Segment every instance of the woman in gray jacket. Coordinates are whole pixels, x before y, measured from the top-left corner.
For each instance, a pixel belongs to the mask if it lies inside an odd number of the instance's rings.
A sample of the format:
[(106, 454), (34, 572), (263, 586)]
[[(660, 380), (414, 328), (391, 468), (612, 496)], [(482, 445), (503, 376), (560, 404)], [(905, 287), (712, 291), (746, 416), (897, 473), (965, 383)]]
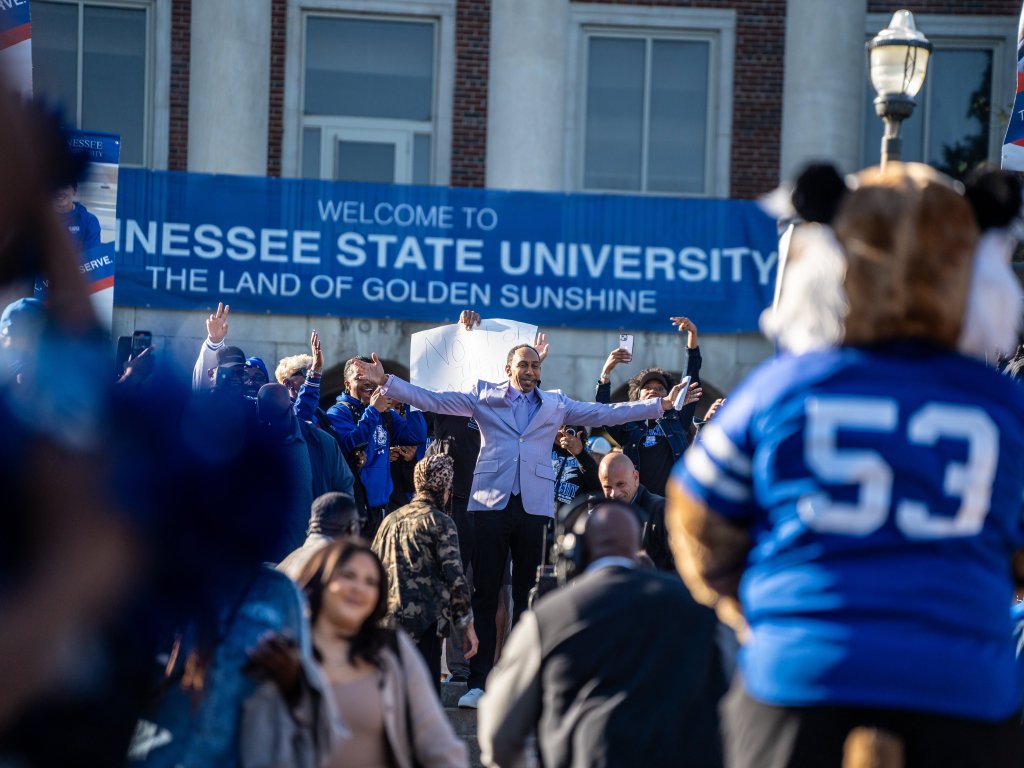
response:
[(468, 764), (466, 746), (455, 734), (444, 713), (423, 659), (408, 636), (401, 630), (390, 629), (382, 624), (387, 608), (387, 578), (382, 564), (366, 543), (359, 540), (349, 539), (335, 542), (313, 555), (299, 581), (309, 599), (314, 649), (328, 679), (341, 720), (353, 736), (341, 744), (330, 764), (331, 768), (367, 768), (371, 766), (446, 768), (465, 768)]

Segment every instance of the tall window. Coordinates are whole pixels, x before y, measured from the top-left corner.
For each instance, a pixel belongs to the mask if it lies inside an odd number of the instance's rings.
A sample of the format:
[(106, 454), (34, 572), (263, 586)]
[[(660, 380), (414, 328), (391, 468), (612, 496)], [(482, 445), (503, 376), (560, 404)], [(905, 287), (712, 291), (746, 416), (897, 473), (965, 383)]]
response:
[[(934, 45), (924, 86), (917, 97), (914, 113), (902, 126), (903, 159), (926, 163), (956, 178), (961, 178), (979, 163), (998, 160), (1002, 139), (1015, 91), (1017, 18), (1005, 17), (918, 15), (917, 25)], [(873, 107), (874, 92), (866, 78), (862, 159), (865, 166), (878, 164), (883, 126)], [(890, 21), (888, 14), (869, 14), (865, 31), (867, 40)]]
[[(917, 105), (911, 117), (902, 123), (903, 160), (924, 162), (953, 177), (962, 178), (971, 168), (995, 156), (991, 140), (991, 125), (993, 98), (993, 51), (992, 47), (956, 48), (935, 44), (924, 86), (916, 99)], [(873, 102), (875, 94), (869, 83), (865, 106), (864, 147), (864, 165), (875, 165), (879, 159), (883, 122), (875, 113)]]
[(379, 19), (307, 14), (304, 19), (301, 161), (301, 174), (307, 178), (392, 183), (432, 184), (433, 154), (435, 150), (437, 87), (437, 23), (432, 20)]
[(127, 165), (146, 165), (150, 162), (148, 140), (150, 63), (149, 48), (152, 9), (150, 3), (138, 2), (110, 4), (59, 0), (33, 0), (31, 5), (33, 74), (34, 91), (60, 103), (65, 111), (65, 121), (83, 129), (121, 134), (121, 162)]
[(595, 34), (586, 37), (586, 74), (583, 179), (584, 189), (679, 194), (705, 194), (708, 190), (709, 149), (712, 143), (709, 76), (712, 40)]

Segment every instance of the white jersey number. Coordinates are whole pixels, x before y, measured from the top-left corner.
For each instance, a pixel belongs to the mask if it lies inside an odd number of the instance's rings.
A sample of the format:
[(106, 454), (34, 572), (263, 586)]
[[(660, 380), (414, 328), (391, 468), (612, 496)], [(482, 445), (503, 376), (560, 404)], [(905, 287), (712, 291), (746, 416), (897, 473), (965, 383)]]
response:
[[(898, 427), (898, 403), (890, 398), (838, 397), (834, 398), (812, 398), (807, 401), (804, 455), (808, 467), (822, 483), (859, 486), (856, 503), (835, 501), (825, 493), (806, 496), (798, 502), (798, 513), (807, 526), (822, 533), (867, 536), (880, 528), (886, 521), (892, 502), (894, 470), (879, 452), (867, 449), (838, 448), (837, 435), (840, 429), (893, 435)], [(954, 517), (932, 515), (925, 502), (907, 499), (899, 500), (895, 509), (895, 524), (908, 538), (923, 539), (972, 536), (980, 532), (989, 509), (999, 450), (999, 434), (996, 426), (984, 411), (976, 407), (936, 403), (929, 403), (915, 412), (907, 424), (906, 443), (915, 446), (933, 446), (941, 439), (957, 439), (967, 442), (967, 461), (948, 463), (944, 475), (942, 493), (960, 500), (959, 509)]]

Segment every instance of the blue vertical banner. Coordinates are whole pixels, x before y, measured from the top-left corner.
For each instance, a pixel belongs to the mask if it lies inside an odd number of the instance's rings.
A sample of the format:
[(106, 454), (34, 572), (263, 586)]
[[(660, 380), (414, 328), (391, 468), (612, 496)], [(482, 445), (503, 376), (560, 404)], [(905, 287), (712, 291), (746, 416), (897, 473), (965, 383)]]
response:
[(1024, 171), (1024, 4), (1022, 9), (1018, 27), (1017, 61), (1016, 72), (1016, 94), (1005, 134), (1001, 160), (1001, 166), (1004, 170), (1013, 171)]
[[(80, 270), (87, 280), (94, 307), (101, 322), (109, 329), (112, 324), (115, 273), (120, 136), (114, 134), (70, 129), (65, 131), (66, 140), (75, 150), (87, 152), (91, 159), (85, 178), (76, 185), (70, 185), (57, 191), (53, 200), (54, 208), (60, 216), (72, 241), (77, 245), (80, 253)], [(45, 298), (47, 282), (40, 280), (36, 286), (36, 294)]]
[(8, 86), (28, 96), (32, 94), (31, 26), (30, 7), (29, 0), (1, 0), (0, 5), (0, 70), (3, 74)]
[(703, 330), (716, 332), (755, 331), (760, 311), (771, 302), (777, 253), (776, 225), (751, 201), (544, 193), (219, 176), (125, 169), (121, 176), (116, 303), (121, 306), (203, 310), (221, 301), (246, 312), (447, 321), (469, 306), (485, 314), (547, 326), (664, 330), (669, 315), (685, 314), (696, 319)]

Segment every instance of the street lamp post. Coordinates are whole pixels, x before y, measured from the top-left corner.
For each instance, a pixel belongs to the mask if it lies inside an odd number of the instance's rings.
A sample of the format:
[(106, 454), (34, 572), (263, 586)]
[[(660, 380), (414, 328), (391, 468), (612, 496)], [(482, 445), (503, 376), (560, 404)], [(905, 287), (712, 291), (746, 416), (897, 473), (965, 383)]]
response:
[(866, 45), (869, 59), (870, 78), (877, 95), (874, 101), (876, 113), (886, 123), (881, 148), (881, 164), (883, 169), (889, 160), (900, 161), (902, 146), (900, 131), (902, 122), (912, 114), (915, 104), (914, 99), (924, 82), (933, 45), (916, 28), (913, 14), (907, 10), (900, 10), (894, 13), (888, 28), (882, 30)]

